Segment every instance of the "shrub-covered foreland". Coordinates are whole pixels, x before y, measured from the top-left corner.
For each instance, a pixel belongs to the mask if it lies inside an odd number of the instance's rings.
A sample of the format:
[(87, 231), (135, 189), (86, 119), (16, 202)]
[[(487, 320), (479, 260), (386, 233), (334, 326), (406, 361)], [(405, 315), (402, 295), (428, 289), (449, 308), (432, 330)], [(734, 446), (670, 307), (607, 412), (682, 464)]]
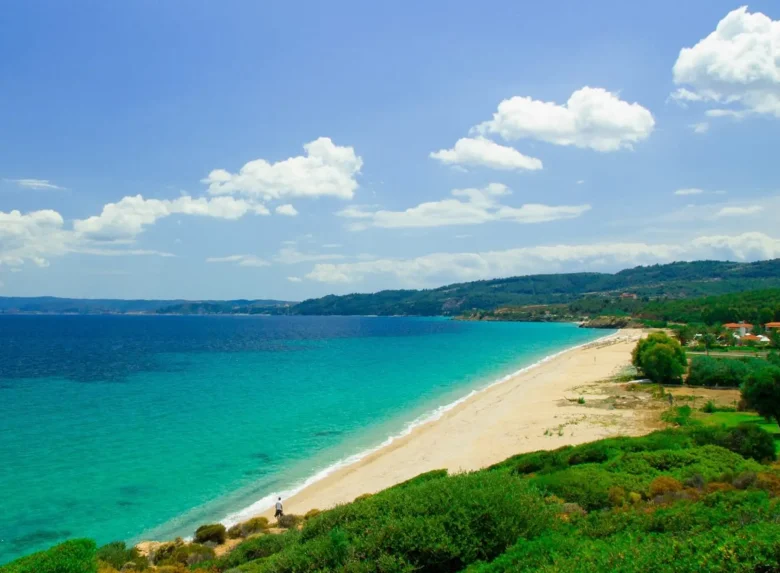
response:
[[(149, 560), (119, 542), (97, 549), (91, 541), (75, 540), (0, 567), (2, 573), (86, 573), (143, 570), (165, 572), (262, 573), (346, 571), (351, 572), (467, 572), (538, 571), (559, 572), (646, 571), (780, 571), (780, 476), (771, 435), (754, 424), (735, 427), (699, 426), (659, 431), (640, 438), (614, 438), (577, 446), (518, 455), (483, 471), (450, 476), (444, 471), (432, 472), (349, 504), (290, 520), (284, 533), (268, 533), (268, 522), (262, 521), (227, 531), (219, 526), (203, 526), (195, 537), (202, 543), (174, 542), (160, 546)], [(232, 551), (217, 559), (211, 546), (224, 542), (226, 536), (244, 539)]]

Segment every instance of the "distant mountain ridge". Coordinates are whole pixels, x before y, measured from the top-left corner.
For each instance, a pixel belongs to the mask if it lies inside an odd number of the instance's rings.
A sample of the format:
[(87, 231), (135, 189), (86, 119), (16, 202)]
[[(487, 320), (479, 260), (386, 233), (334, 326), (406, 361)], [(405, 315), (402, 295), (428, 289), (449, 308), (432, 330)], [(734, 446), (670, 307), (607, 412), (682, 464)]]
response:
[(277, 307), (288, 306), (295, 303), (268, 299), (254, 300), (241, 299), (226, 301), (149, 300), (97, 299), (83, 299), (52, 297), (0, 297), (0, 313), (10, 314), (15, 313), (72, 314), (233, 314), (243, 310), (248, 314), (257, 309), (268, 311)]
[(419, 315), (423, 316), (456, 315), (473, 309), (492, 310), (499, 307), (568, 302), (587, 294), (612, 294), (628, 291), (638, 296), (680, 298), (685, 298), (780, 287), (780, 259), (747, 263), (712, 261), (678, 262), (668, 264), (636, 267), (613, 273), (579, 273), (532, 275), (454, 284), (428, 290), (391, 290), (368, 294), (333, 295), (304, 301), (290, 308), (292, 314), (330, 315)]
[(0, 297), (0, 313), (64, 313), (97, 314), (104, 313), (139, 314), (281, 314), (304, 315), (370, 315), (455, 316), (474, 309), (491, 310), (506, 306), (565, 303), (589, 294), (611, 294), (628, 292), (641, 297), (677, 299), (717, 295), (780, 287), (780, 258), (750, 263), (715, 261), (676, 262), (668, 264), (636, 267), (613, 273), (596, 273), (590, 272), (530, 275), (453, 284), (427, 290), (387, 290), (369, 294), (330, 295), (297, 303), (268, 299), (242, 299), (223, 301), (80, 299), (49, 297)]

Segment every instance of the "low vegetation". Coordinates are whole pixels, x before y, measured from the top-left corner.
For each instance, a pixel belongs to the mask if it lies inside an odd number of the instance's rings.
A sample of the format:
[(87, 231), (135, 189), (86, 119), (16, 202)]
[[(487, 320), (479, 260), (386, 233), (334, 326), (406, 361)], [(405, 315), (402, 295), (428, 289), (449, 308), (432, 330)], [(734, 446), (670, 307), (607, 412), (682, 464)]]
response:
[[(771, 464), (776, 456), (772, 436), (756, 424), (732, 426), (692, 424), (635, 438), (612, 438), (578, 446), (521, 454), (482, 471), (450, 476), (442, 470), (421, 475), (399, 485), (330, 510), (312, 513), (282, 533), (267, 533), (268, 522), (258, 521), (251, 528), (257, 531), (219, 559), (209, 547), (177, 541), (160, 547), (148, 562), (133, 565), (137, 570), (210, 573), (402, 572), (417, 571), (487, 573), (507, 571), (583, 572), (610, 571), (699, 571), (703, 562), (709, 571), (771, 571), (780, 569), (776, 540), (780, 537), (780, 472)], [(91, 541), (75, 540), (0, 568), (0, 573), (87, 573), (119, 571), (123, 560), (135, 562), (138, 554), (119, 543), (96, 549)]]

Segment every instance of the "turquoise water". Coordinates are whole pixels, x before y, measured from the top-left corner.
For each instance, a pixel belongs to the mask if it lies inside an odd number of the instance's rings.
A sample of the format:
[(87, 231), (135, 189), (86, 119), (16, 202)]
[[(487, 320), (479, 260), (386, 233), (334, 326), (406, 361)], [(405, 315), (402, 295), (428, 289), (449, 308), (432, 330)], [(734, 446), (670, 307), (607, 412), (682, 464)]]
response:
[(345, 458), (374, 447), (436, 409), (511, 372), (571, 346), (583, 344), (607, 333), (563, 324), (483, 323), (417, 318), (274, 317), (0, 316), (0, 563), (71, 537), (93, 537), (99, 542), (191, 535), (198, 524), (224, 518), (276, 492), (286, 492), (306, 479)]

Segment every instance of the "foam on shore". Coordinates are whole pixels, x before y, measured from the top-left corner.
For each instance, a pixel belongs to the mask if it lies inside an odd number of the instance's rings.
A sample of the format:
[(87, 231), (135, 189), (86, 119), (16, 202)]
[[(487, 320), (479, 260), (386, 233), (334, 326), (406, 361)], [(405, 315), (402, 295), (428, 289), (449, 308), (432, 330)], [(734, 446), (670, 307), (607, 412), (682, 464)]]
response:
[(573, 346), (547, 356), (529, 365), (495, 380), (480, 388), (473, 390), (461, 398), (437, 408), (432, 411), (421, 416), (409, 423), (398, 433), (387, 438), (378, 445), (342, 459), (318, 471), (308, 478), (288, 489), (266, 495), (246, 508), (230, 514), (220, 521), (227, 527), (261, 514), (272, 508), (276, 499), (280, 497), (284, 500), (296, 495), (305, 489), (344, 468), (357, 463), (392, 444), (397, 440), (407, 436), (420, 426), (439, 420), (445, 414), (477, 395), (538, 367), (566, 353), (579, 349), (586, 348), (606, 342), (618, 336), (618, 331), (589, 342)]

